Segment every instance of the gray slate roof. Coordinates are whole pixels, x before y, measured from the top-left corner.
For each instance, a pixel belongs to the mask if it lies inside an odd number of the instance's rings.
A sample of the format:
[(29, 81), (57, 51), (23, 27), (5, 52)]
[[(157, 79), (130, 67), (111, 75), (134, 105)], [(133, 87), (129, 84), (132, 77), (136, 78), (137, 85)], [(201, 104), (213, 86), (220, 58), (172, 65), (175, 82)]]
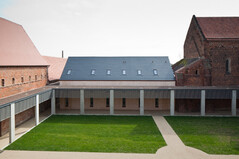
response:
[[(172, 68), (171, 69), (170, 63), (168, 57), (69, 57), (66, 64), (62, 74), (60, 80), (175, 80)], [(156, 69), (159, 75), (154, 75), (153, 70)], [(138, 70), (142, 70), (142, 75), (137, 74)], [(95, 72), (95, 75), (92, 75), (91, 72), (94, 68)], [(123, 75), (121, 71), (126, 70), (126, 75)], [(107, 70), (110, 70), (111, 74), (107, 76)], [(71, 74), (66, 74), (69, 73)]]

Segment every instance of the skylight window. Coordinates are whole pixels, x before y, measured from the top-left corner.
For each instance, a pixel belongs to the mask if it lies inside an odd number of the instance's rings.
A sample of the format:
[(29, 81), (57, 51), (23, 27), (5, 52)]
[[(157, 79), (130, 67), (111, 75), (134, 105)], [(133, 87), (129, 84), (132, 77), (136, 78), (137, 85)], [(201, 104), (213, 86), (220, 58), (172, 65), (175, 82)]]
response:
[(158, 70), (156, 69), (154, 69), (153, 72), (154, 75), (158, 75)]
[(67, 75), (70, 75), (71, 74), (71, 70), (70, 68), (67, 72)]
[(96, 71), (97, 70), (93, 69), (91, 71), (91, 75), (95, 75)]
[(111, 75), (111, 70), (108, 69), (106, 72), (107, 75)]
[(125, 75), (126, 75), (126, 70), (122, 70), (122, 74)]
[(140, 75), (142, 75), (142, 70), (137, 70), (137, 74)]

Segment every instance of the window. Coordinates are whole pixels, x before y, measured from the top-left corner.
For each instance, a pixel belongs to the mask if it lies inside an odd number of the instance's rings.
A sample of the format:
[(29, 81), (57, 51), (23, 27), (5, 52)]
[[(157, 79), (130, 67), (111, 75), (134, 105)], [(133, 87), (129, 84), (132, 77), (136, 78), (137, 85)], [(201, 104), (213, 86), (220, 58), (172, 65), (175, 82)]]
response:
[(65, 107), (68, 107), (69, 106), (69, 102), (68, 98), (65, 98)]
[(106, 98), (106, 107), (109, 107), (110, 103), (109, 105), (109, 98)]
[(159, 106), (159, 102), (158, 98), (155, 98), (155, 107), (158, 108)]
[(67, 75), (70, 75), (71, 74), (71, 70), (70, 68), (67, 72)]
[(196, 75), (199, 75), (199, 71), (197, 69), (195, 72)]
[(124, 98), (122, 98), (122, 107), (126, 107), (126, 99)]
[(226, 61), (226, 74), (230, 74), (231, 72), (231, 61), (232, 60), (228, 59)]
[(15, 84), (15, 78), (12, 78), (12, 84)]
[(37, 81), (37, 75), (35, 75), (35, 81)]
[(157, 69), (154, 69), (153, 72), (154, 75), (158, 75), (158, 73)]
[(138, 107), (140, 107), (140, 99), (139, 97), (138, 103)]
[(3, 78), (1, 81), (1, 86), (4, 87), (5, 85), (5, 80)]
[(29, 76), (29, 81), (31, 81), (31, 76)]
[(142, 75), (142, 71), (141, 70), (137, 70), (137, 73), (138, 75)]
[(125, 75), (126, 75), (126, 70), (122, 70), (122, 74)]
[(93, 107), (94, 101), (93, 103), (93, 98), (90, 98), (90, 107)]
[(111, 70), (108, 69), (106, 72), (107, 75), (111, 75)]
[(97, 70), (93, 69), (91, 71), (91, 75), (95, 75), (96, 71)]
[(24, 83), (24, 77), (21, 77), (21, 83)]

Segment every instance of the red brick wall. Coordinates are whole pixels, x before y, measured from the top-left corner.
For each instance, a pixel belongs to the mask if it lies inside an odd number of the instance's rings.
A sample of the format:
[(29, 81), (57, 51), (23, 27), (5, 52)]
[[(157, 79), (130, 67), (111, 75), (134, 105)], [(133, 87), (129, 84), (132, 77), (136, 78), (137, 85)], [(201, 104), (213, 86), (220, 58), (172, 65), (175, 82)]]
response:
[(193, 18), (189, 27), (189, 29), (185, 40), (184, 47), (184, 58), (195, 58), (200, 57), (204, 55), (204, 45), (203, 36), (202, 36), (198, 27), (196, 24), (196, 20)]
[[(231, 111), (231, 99), (206, 99), (206, 105), (205, 109), (206, 113), (216, 112), (223, 111)], [(176, 99), (175, 102), (175, 111), (180, 112), (200, 112), (200, 99)], [(237, 107), (239, 104), (238, 102)]]
[[(47, 67), (0, 67), (0, 98), (1, 98), (13, 95), (19, 93), (38, 88), (45, 86), (47, 82)], [(1, 85), (1, 81), (3, 78), (5, 82), (5, 86), (3, 88)], [(12, 78), (15, 78), (15, 84), (12, 84)], [(24, 81), (22, 84), (21, 77), (25, 78), (24, 79)], [(35, 75), (37, 75), (37, 80), (35, 80)], [(29, 76), (31, 76), (31, 81), (29, 80)]]
[[(179, 86), (187, 86), (185, 85), (192, 86), (232, 86), (239, 85), (239, 40), (235, 39), (226, 39), (228, 40), (220, 39), (213, 40), (209, 39), (204, 39), (203, 35), (200, 30), (199, 26), (197, 24), (196, 20), (193, 18), (190, 25), (186, 38), (184, 45), (184, 58), (194, 58), (199, 57), (204, 60), (201, 64), (195, 65), (191, 65), (186, 68), (180, 72), (176, 72), (176, 85)], [(226, 73), (226, 62), (227, 58), (231, 60), (231, 73), (229, 74)], [(200, 76), (195, 76), (194, 73), (196, 69), (200, 70)]]
[[(239, 41), (224, 41), (220, 40), (222, 41), (212, 41), (205, 43), (205, 48), (206, 58), (208, 58), (210, 62), (211, 68), (211, 85), (214, 86), (221, 86), (228, 85), (226, 86), (233, 85), (239, 85)], [(231, 73), (229, 74), (226, 73), (226, 59), (230, 59), (231, 61)]]

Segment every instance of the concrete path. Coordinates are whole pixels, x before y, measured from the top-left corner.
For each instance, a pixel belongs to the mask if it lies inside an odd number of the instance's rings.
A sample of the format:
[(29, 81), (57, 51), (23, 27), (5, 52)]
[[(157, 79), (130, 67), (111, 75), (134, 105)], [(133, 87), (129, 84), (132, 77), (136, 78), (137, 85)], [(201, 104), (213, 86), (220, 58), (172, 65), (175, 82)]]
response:
[(164, 139), (167, 144), (167, 146), (160, 149), (157, 152), (158, 157), (164, 158), (167, 159), (215, 159), (213, 158), (218, 159), (239, 159), (239, 155), (210, 155), (200, 150), (193, 148), (185, 146), (184, 144), (172, 128), (168, 123), (163, 116), (153, 116), (153, 118), (162, 135)]
[(153, 118), (168, 146), (161, 148), (154, 154), (145, 154), (123, 153), (103, 153), (81, 152), (68, 152), (34, 151), (5, 151), (0, 154), (0, 159), (33, 159), (31, 158), (38, 159), (69, 159), (67, 158), (74, 159), (130, 159), (239, 159), (239, 155), (209, 155), (199, 150), (189, 147), (185, 146), (178, 136), (167, 122), (162, 116), (153, 116)]

